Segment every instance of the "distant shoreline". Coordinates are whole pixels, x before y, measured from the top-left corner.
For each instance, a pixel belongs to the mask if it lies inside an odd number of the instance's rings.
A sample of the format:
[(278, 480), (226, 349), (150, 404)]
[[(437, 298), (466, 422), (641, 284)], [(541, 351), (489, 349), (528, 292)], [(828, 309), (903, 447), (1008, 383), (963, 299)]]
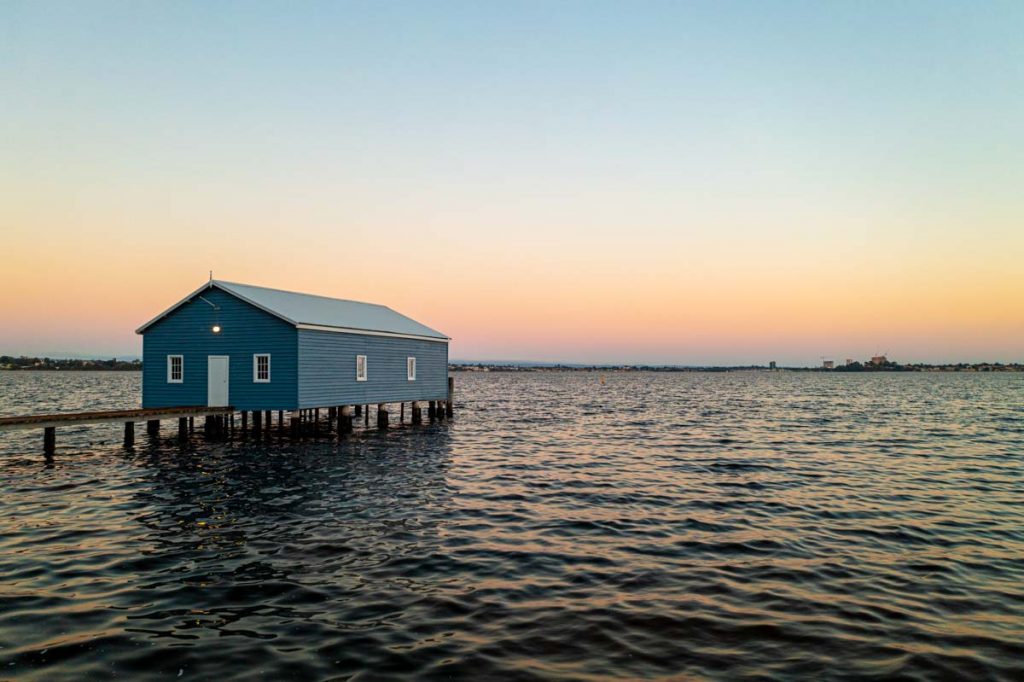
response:
[(448, 365), (451, 371), (476, 372), (608, 372), (689, 372), (706, 373), (748, 371), (779, 372), (866, 373), (889, 372), (1004, 372), (1015, 373), (1024, 372), (1024, 363), (954, 363), (934, 364), (924, 363), (904, 364), (888, 363), (884, 365), (876, 365), (856, 363), (835, 367), (772, 367), (760, 365), (738, 366), (689, 366), (667, 365), (569, 365), (554, 364), (550, 365), (515, 364), (460, 363)]
[[(592, 365), (548, 363), (523, 363), (458, 362), (449, 364), (448, 371), (465, 372), (680, 372), (715, 373), (744, 371), (787, 372), (859, 373), (872, 372), (1000, 372), (1019, 373), (1024, 372), (1024, 363), (917, 363), (901, 364), (889, 361), (880, 364), (854, 362), (836, 367), (773, 367), (764, 365), (702, 366), (625, 364), (596, 364)], [(142, 371), (142, 360), (94, 359), (70, 359), (0, 356), (0, 371)]]
[(0, 370), (13, 371), (142, 371), (142, 360), (120, 360), (116, 358), (104, 359), (73, 359), (67, 358), (61, 359), (44, 357), (10, 356), (0, 356)]

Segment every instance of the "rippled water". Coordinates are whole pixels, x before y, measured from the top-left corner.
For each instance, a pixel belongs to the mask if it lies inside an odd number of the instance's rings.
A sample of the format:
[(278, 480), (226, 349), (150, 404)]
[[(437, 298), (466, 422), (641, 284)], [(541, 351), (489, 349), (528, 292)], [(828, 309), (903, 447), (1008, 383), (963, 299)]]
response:
[[(570, 374), (458, 374), (455, 422), (302, 444), (176, 443), (170, 423), (157, 443), (141, 434), (133, 451), (121, 449), (119, 426), (59, 429), (57, 459), (43, 460), (39, 432), (0, 433), (0, 678), (54, 680), (155, 677), (205, 679), (671, 679), (1024, 678), (1024, 375), (622, 374)], [(137, 405), (137, 374), (0, 373), (0, 414)]]

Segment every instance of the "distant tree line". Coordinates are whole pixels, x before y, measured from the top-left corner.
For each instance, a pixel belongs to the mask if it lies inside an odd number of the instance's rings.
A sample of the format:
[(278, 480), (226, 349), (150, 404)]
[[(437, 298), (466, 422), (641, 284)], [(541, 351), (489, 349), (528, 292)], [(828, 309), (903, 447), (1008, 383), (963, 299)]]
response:
[(143, 368), (141, 360), (96, 359), (60, 359), (19, 356), (19, 357), (0, 355), (0, 370), (52, 370), (75, 371), (139, 371)]
[(869, 362), (862, 363), (858, 361), (834, 367), (831, 371), (844, 372), (885, 371), (915, 371), (913, 367), (886, 360), (878, 364)]
[(876, 372), (880, 371), (897, 372), (933, 372), (937, 371), (950, 372), (1024, 372), (1024, 365), (1017, 363), (1003, 363), (999, 362), (985, 363), (952, 363), (942, 364), (920, 363), (900, 364), (889, 360), (879, 364), (855, 362), (823, 371), (848, 372)]

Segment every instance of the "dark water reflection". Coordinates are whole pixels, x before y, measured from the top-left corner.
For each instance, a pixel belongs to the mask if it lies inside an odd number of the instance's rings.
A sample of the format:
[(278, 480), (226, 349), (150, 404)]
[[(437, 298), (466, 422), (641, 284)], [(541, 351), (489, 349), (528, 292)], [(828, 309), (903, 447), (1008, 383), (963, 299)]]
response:
[[(48, 466), (38, 455), (39, 434), (0, 435), (0, 679), (208, 678), (327, 679), (684, 679), (1023, 678), (1024, 668), (1024, 377), (964, 375), (607, 375), (489, 375), (459, 375), (456, 423), (302, 445), (150, 441), (143, 435), (130, 453), (120, 449), (118, 427), (66, 429), (58, 434), (59, 456)], [(0, 374), (0, 413), (16, 413), (60, 403), (74, 409), (131, 406), (138, 393), (136, 374)]]

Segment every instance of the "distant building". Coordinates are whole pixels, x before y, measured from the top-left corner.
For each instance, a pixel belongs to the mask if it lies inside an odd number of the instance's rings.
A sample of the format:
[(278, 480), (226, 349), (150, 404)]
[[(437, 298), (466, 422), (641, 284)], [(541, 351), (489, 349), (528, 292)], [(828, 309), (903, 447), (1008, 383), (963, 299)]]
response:
[(887, 357), (883, 355), (873, 356), (870, 361), (872, 365), (877, 366), (883, 365), (887, 363)]
[(833, 360), (824, 360), (823, 363), (823, 368), (826, 369), (834, 369), (835, 364)]
[(855, 360), (851, 358), (847, 358), (845, 361), (845, 366), (850, 366), (854, 364)]
[(774, 370), (777, 368), (776, 361), (770, 361), (769, 365), (769, 369)]

